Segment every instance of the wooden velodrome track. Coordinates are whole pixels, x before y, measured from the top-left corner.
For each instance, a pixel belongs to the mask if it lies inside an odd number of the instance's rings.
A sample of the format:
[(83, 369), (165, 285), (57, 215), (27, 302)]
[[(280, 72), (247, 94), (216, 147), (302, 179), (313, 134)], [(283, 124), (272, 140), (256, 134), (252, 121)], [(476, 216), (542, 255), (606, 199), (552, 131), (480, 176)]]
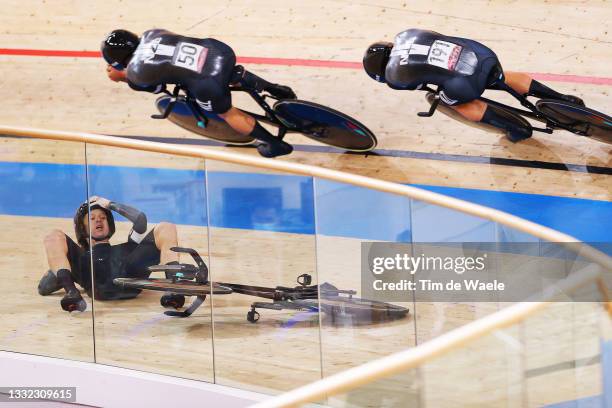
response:
[[(4, 2), (2, 48), (95, 51), (106, 31), (119, 26), (139, 31), (158, 26), (190, 35), (217, 37), (232, 45), (239, 56), (358, 62), (369, 42), (390, 38), (407, 27), (422, 27), (479, 40), (494, 49), (506, 69), (548, 74), (576, 75), (581, 78), (547, 82), (559, 90), (581, 96), (593, 107), (609, 113), (610, 69), (610, 8), (606, 2), (504, 2), (364, 2), (320, 1), (287, 3), (235, 1), (182, 2), (176, 6), (153, 2), (144, 7), (138, 2), (77, 3), (60, 1), (52, 2)], [(393, 91), (375, 83), (357, 69), (245, 64), (249, 69), (271, 80), (291, 85), (301, 98), (329, 104), (358, 118), (378, 135), (381, 149), (491, 157), (609, 167), (611, 162), (610, 146), (561, 132), (550, 135), (539, 135), (515, 146), (495, 134), (462, 126), (441, 115), (426, 120), (415, 115), (426, 107), (423, 94)], [(43, 128), (91, 131), (107, 134), (194, 137), (171, 125), (148, 119), (155, 96), (132, 92), (123, 84), (112, 84), (106, 79), (101, 58), (65, 58), (2, 56), (2, 93), (7, 100), (0, 115), (4, 122)], [(290, 159), (379, 177), (393, 181), (522, 192), (609, 200), (611, 180), (608, 175), (420, 159), (310, 153), (297, 151)], [(290, 140), (299, 144), (310, 144), (306, 138), (290, 135)]]
[[(610, 114), (610, 8), (608, 2), (460, 2), (456, 1), (404, 2), (371, 1), (362, 3), (337, 1), (285, 2), (262, 1), (152, 2), (4, 1), (0, 49), (96, 51), (103, 34), (119, 26), (139, 32), (156, 26), (193, 36), (212, 36), (230, 44), (239, 56), (358, 62), (368, 43), (388, 38), (409, 27), (421, 27), (481, 41), (495, 50), (506, 69), (567, 76), (545, 82), (562, 92), (577, 94), (593, 107)], [(250, 298), (215, 298), (215, 375), (213, 379), (210, 310), (203, 306), (198, 319), (177, 320), (162, 316), (156, 294), (145, 294), (134, 301), (95, 303), (96, 361), (273, 392), (318, 379), (320, 367), (328, 374), (414, 344), (414, 319), (371, 327), (338, 328), (323, 324), (323, 350), (319, 349), (318, 322), (307, 316), (285, 331), (287, 313), (267, 311), (256, 326), (244, 320)], [(427, 107), (422, 94), (392, 91), (371, 81), (359, 69), (279, 64), (243, 64), (271, 81), (291, 85), (301, 98), (327, 104), (358, 118), (378, 135), (380, 150), (502, 158), (610, 168), (612, 147), (563, 132), (537, 136), (514, 146), (500, 136), (462, 125), (439, 114), (427, 120), (415, 115)], [(155, 96), (130, 91), (125, 85), (109, 83), (100, 58), (1, 55), (0, 93), (4, 101), (0, 123), (64, 130), (79, 130), (106, 134), (188, 138), (196, 137), (166, 122), (150, 120)], [(46, 265), (40, 241), (51, 227), (71, 231), (71, 220), (1, 216), (2, 221), (0, 273), (15, 288), (2, 299), (4, 329), (0, 332), (0, 348), (10, 350), (92, 361), (91, 312), (69, 316), (59, 311), (59, 295), (43, 299), (35, 294), (35, 285)], [(310, 152), (300, 148), (287, 159), (401, 182), (611, 200), (612, 178), (604, 174), (388, 156), (363, 156)], [(210, 260), (215, 271), (227, 271), (233, 279), (260, 285), (291, 284), (295, 276), (315, 269), (315, 239), (311, 236), (212, 229)], [(560, 362), (590, 358), (598, 351), (591, 325), (574, 326), (571, 321), (550, 325), (550, 314), (534, 325), (537, 332), (527, 370), (553, 366)], [(438, 406), (453, 403), (439, 400), (435, 383), (454, 384), (462, 390), (457, 399), (498, 388), (509, 377), (521, 381), (510, 363), (474, 366), (469, 354), (452, 361), (454, 375), (441, 373), (444, 361), (427, 369), (425, 400)], [(572, 370), (555, 370), (528, 378), (529, 405), (557, 402), (601, 393), (598, 381), (584, 381), (600, 369), (599, 364), (590, 364), (578, 375)], [(2, 139), (0, 161), (83, 163), (82, 146), (36, 141)], [(418, 316), (418, 342), (497, 309), (498, 305), (434, 305), (423, 307)], [(202, 169), (201, 162), (93, 147), (88, 149), (90, 163)], [(358, 254), (357, 240), (323, 238), (316, 245), (331, 252), (317, 254), (320, 260), (338, 253)], [(207, 255), (207, 231), (203, 228), (179, 226), (180, 244), (196, 247)], [(352, 404), (381, 405), (380, 394), (411, 380), (400, 378), (377, 389), (381, 392), (356, 396)], [(351, 270), (340, 263), (322, 279), (352, 285)], [(476, 349), (481, 355), (507, 353), (499, 342), (488, 339)], [(514, 373), (496, 381), (471, 381), (503, 370)], [(573, 326), (561, 352), (554, 346), (559, 334), (568, 332), (566, 324)], [(578, 306), (567, 306), (575, 316), (591, 316), (592, 310)], [(273, 270), (257, 256), (264, 251), (277, 261)], [(513, 402), (517, 397), (509, 391), (489, 402)], [(288, 135), (289, 141), (302, 145), (315, 144), (300, 136)], [(125, 236), (128, 226), (122, 224), (114, 242)]]

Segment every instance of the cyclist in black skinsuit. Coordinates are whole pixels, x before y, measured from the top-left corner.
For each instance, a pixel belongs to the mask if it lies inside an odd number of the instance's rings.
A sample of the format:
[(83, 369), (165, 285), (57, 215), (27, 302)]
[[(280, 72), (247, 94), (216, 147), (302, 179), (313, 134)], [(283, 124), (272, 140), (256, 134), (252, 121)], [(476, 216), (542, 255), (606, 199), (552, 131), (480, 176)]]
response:
[(441, 91), (439, 95), (442, 102), (452, 108), (468, 120), (484, 123), (506, 131), (508, 139), (515, 142), (531, 137), (532, 131), (523, 125), (523, 119), (509, 112), (487, 104), (483, 101), (476, 99), (487, 89), (500, 89), (497, 84), (503, 82), (519, 93), (544, 98), (559, 99), (583, 105), (582, 100), (574, 96), (561, 94), (534, 80), (526, 74), (517, 72), (504, 72), (495, 53), (484, 45), (475, 41), (463, 38), (445, 36), (436, 32), (416, 29), (410, 29), (396, 35), (394, 43), (381, 42), (372, 44), (366, 51), (363, 61), (364, 68), (370, 77), (394, 89), (405, 90), (417, 90), (428, 84), (440, 86)]
[(257, 148), (261, 156), (272, 157), (291, 153), (292, 146), (269, 133), (251, 116), (232, 106), (230, 87), (234, 84), (260, 91), (264, 90), (281, 99), (297, 98), (289, 87), (270, 83), (245, 70), (242, 66), (236, 64), (236, 57), (232, 49), (222, 42), (211, 38), (203, 39), (181, 36), (162, 29), (152, 29), (144, 32), (140, 38), (135, 34), (125, 30), (113, 30), (102, 43), (102, 54), (108, 64), (107, 71), (109, 78), (114, 81), (125, 81), (134, 90), (157, 93), (165, 90), (166, 84), (179, 84), (188, 90), (195, 98), (201, 109), (218, 114), (235, 130), (241, 134), (248, 135), (262, 142)]
[[(76, 243), (61, 230), (54, 230), (45, 237), (44, 243), (50, 269), (41, 279), (38, 288), (39, 293), (44, 296), (49, 295), (63, 288), (66, 293), (61, 301), (62, 308), (70, 312), (75, 310), (84, 311), (86, 304), (75, 284), (82, 286), (90, 297), (100, 300), (130, 299), (138, 295), (140, 290), (117, 288), (112, 281), (115, 277), (147, 278), (150, 273), (147, 268), (161, 263), (168, 264), (178, 264), (178, 254), (169, 249), (178, 245), (176, 228), (173, 224), (161, 222), (147, 234), (147, 218), (144, 213), (132, 207), (95, 196), (79, 207), (74, 216)], [(122, 215), (134, 223), (126, 243), (111, 246), (109, 241), (115, 230), (113, 211)], [(92, 263), (94, 280), (92, 284)]]

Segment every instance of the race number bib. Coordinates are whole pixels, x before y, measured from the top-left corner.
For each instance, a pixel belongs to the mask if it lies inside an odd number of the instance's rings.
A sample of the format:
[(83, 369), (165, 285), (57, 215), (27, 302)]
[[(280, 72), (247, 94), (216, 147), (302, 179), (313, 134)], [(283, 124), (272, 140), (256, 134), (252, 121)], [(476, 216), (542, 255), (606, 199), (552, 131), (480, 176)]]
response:
[(198, 73), (201, 73), (203, 67), (208, 53), (208, 49), (197, 44), (182, 42), (177, 45), (174, 58), (172, 62), (173, 65), (191, 70)]
[(428, 64), (440, 67), (452, 71), (457, 64), (462, 48), (461, 46), (445, 41), (436, 40), (431, 47), (427, 61)]

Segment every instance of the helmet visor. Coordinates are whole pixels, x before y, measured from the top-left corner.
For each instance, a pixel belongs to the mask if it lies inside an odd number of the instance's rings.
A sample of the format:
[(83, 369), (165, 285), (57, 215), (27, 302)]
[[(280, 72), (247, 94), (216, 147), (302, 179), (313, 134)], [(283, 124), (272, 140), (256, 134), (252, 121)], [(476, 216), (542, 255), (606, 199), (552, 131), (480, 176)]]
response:
[(125, 66), (122, 64), (116, 61), (115, 61), (108, 55), (103, 50), (102, 53), (102, 55), (105, 61), (111, 66), (115, 69), (120, 71), (125, 69)]

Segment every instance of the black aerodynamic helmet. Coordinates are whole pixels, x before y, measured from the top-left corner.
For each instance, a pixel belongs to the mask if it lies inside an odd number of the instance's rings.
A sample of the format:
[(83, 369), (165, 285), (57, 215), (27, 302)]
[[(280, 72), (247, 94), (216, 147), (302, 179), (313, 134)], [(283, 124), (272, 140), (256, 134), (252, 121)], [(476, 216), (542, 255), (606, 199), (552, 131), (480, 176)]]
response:
[[(88, 215), (89, 211), (88, 203), (86, 200), (77, 210), (73, 218), (76, 238), (79, 244), (84, 247), (89, 247), (88, 243), (89, 233), (85, 227), (84, 221), (84, 217)], [(109, 226), (109, 234), (105, 237), (97, 240), (103, 240), (111, 237), (115, 232), (115, 223), (112, 211), (98, 205), (91, 206), (91, 210), (100, 209), (105, 212)]]
[(390, 54), (393, 47), (393, 43), (387, 42), (377, 42), (370, 45), (365, 52), (363, 59), (363, 67), (367, 74), (373, 79), (379, 82), (385, 83), (385, 71), (387, 63), (389, 60)]
[(113, 31), (107, 35), (105, 39), (101, 44), (101, 49), (102, 55), (106, 62), (114, 68), (118, 70), (122, 70), (126, 68), (130, 60), (140, 41), (137, 35), (129, 31), (121, 29)]

